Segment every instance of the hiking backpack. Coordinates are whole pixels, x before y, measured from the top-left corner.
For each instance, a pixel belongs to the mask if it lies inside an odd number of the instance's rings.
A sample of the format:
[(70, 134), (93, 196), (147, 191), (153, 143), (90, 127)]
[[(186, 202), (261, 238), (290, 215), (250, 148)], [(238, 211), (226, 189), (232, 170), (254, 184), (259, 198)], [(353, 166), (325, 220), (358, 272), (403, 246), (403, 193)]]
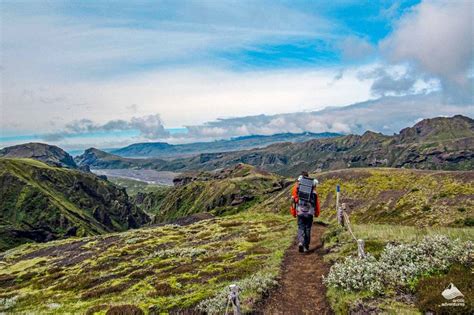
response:
[(300, 201), (307, 202), (311, 202), (314, 186), (314, 180), (310, 178), (306, 177), (302, 177), (299, 181), (298, 190), (298, 198)]
[(317, 197), (314, 191), (314, 180), (310, 178), (306, 177), (301, 177), (299, 180), (297, 193), (298, 199), (298, 206), (297, 208), (298, 214), (309, 214), (314, 215), (314, 210), (316, 203), (316, 199)]

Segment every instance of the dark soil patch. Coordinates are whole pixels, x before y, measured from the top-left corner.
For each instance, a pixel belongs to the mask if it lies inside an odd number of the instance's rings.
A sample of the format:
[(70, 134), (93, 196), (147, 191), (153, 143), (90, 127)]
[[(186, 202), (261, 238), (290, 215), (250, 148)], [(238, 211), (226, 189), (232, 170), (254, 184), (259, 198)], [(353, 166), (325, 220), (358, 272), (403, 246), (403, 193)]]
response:
[(373, 306), (370, 305), (364, 302), (359, 302), (354, 305), (353, 305), (349, 311), (349, 314), (354, 315), (373, 315), (378, 314), (381, 312), (380, 311), (377, 307)]
[(350, 198), (343, 196), (341, 199), (341, 204), (344, 203), (345, 203), (347, 208), (347, 212), (350, 214), (352, 211), (356, 211), (361, 208), (367, 203), (366, 199), (360, 199)]
[(141, 270), (137, 270), (129, 274), (129, 278), (132, 279), (143, 279), (146, 277), (151, 276), (155, 274), (154, 270), (150, 269), (143, 269)]
[(282, 267), (282, 275), (279, 283), (279, 287), (270, 293), (269, 297), (263, 302), (261, 307), (257, 308), (262, 310), (264, 314), (333, 314), (326, 299), (326, 288), (322, 281), (322, 276), (328, 273), (329, 267), (323, 260), (324, 251), (321, 237), (326, 227), (314, 223), (312, 230), (310, 251), (306, 254), (299, 253), (296, 242), (290, 247), (285, 256)]
[(110, 307), (106, 313), (106, 315), (144, 315), (144, 312), (138, 307), (134, 305), (117, 305), (119, 306), (114, 306)]
[(214, 218), (214, 216), (213, 215), (209, 213), (204, 212), (202, 213), (198, 213), (187, 216), (182, 218), (177, 219), (172, 223), (177, 224), (183, 226), (189, 225), (200, 221)]
[(100, 241), (97, 245), (97, 246), (100, 250), (104, 250), (109, 248), (111, 245), (115, 245), (119, 243), (121, 241), (121, 237), (117, 235), (112, 235), (114, 236), (109, 236), (100, 240)]
[(92, 289), (86, 292), (81, 295), (81, 298), (85, 299), (96, 298), (100, 297), (107, 294), (121, 292), (127, 289), (132, 286), (140, 280), (133, 279), (132, 280), (120, 283), (120, 284), (98, 288)]
[(191, 272), (196, 270), (198, 266), (197, 264), (192, 264), (192, 263), (190, 264), (181, 264), (173, 268), (169, 269), (170, 272), (174, 274), (179, 274), (184, 273)]
[(245, 223), (239, 221), (229, 221), (225, 222), (222, 222), (218, 224), (222, 227), (224, 227), (226, 228), (231, 227), (240, 226)]
[(162, 282), (158, 282), (153, 285), (155, 289), (155, 291), (148, 294), (152, 297), (167, 296), (178, 294), (181, 292), (180, 290), (171, 286), (170, 284)]
[(84, 252), (80, 254), (74, 253), (75, 254), (72, 253), (66, 256), (59, 260), (55, 261), (54, 265), (58, 267), (66, 267), (81, 263), (82, 262), (96, 255), (96, 253), (91, 251), (87, 251), (89, 252)]
[(28, 253), (15, 259), (15, 263), (21, 260), (26, 260), (41, 257), (61, 257), (70, 255), (73, 256), (82, 253), (81, 247), (87, 243), (86, 241), (77, 241), (70, 243), (47, 247)]
[(4, 274), (5, 275), (0, 275), (0, 288), (6, 288), (15, 285), (15, 281), (16, 277), (12, 275)]

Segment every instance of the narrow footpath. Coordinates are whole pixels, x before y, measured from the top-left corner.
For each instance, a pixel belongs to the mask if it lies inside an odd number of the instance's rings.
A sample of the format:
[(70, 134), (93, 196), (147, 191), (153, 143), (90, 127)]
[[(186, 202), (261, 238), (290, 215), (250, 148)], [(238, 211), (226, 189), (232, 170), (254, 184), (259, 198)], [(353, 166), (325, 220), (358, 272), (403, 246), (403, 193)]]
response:
[(326, 288), (322, 281), (322, 276), (328, 273), (329, 267), (323, 260), (323, 246), (321, 237), (326, 227), (317, 224), (313, 224), (310, 247), (310, 251), (306, 254), (298, 253), (297, 241), (290, 247), (285, 256), (282, 268), (282, 275), (279, 283), (279, 287), (273, 291), (263, 304), (261, 311), (265, 314), (275, 315), (280, 314), (333, 314), (326, 299)]

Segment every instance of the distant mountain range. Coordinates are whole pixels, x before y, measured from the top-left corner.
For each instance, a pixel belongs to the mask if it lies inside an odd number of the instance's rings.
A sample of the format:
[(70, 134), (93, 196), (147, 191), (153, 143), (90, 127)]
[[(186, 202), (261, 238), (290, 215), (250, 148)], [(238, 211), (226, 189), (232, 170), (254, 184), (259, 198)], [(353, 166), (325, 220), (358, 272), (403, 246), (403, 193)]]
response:
[(126, 147), (107, 151), (113, 154), (124, 157), (145, 158), (151, 157), (168, 159), (172, 158), (187, 157), (201, 153), (227, 152), (262, 147), (272, 144), (282, 142), (303, 142), (314, 139), (341, 136), (341, 134), (328, 132), (320, 133), (314, 133), (307, 132), (303, 133), (285, 133), (270, 135), (253, 135), (233, 138), (229, 140), (222, 140), (211, 142), (202, 142), (174, 145), (162, 142), (139, 143), (130, 145)]
[(190, 170), (211, 170), (233, 166), (239, 163), (244, 163), (284, 175), (296, 175), (303, 170), (313, 171), (338, 169), (352, 167), (388, 167), (455, 170), (468, 170), (474, 168), (474, 120), (468, 117), (458, 115), (448, 118), (442, 117), (422, 120), (413, 126), (402, 130), (397, 134), (390, 136), (368, 131), (361, 135), (350, 135), (312, 140), (304, 142), (273, 144), (263, 148), (217, 153), (202, 153), (196, 156), (171, 160), (153, 159), (127, 159), (95, 149), (88, 149), (83, 155), (76, 157), (76, 163), (82, 166), (86, 165), (92, 168), (147, 168), (180, 172)]

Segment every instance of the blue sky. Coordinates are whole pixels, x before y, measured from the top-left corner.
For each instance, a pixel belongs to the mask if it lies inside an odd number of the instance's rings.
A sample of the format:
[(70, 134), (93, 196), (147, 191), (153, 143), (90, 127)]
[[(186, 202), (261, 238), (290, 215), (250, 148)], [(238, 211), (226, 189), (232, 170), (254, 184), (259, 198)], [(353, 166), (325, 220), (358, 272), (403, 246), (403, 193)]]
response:
[[(1, 1), (2, 35), (1, 40), (2, 52), (1, 65), (2, 89), (0, 147), (24, 141), (47, 141), (69, 148), (81, 148), (94, 145), (105, 147), (118, 146), (138, 141), (158, 141), (181, 142), (244, 135), (252, 132), (273, 133), (275, 123), (257, 128), (243, 123), (230, 131), (216, 119), (320, 110), (328, 106), (339, 106), (379, 99), (382, 105), (384, 97), (442, 93), (439, 100), (460, 107), (461, 112), (472, 103), (472, 11), (472, 1), (368, 1), (342, 0), (338, 1)], [(351, 132), (356, 122), (334, 120), (322, 125), (317, 122), (284, 131), (328, 131)], [(185, 127), (192, 131), (187, 138), (173, 129)], [(440, 19), (444, 21), (443, 26), (432, 24)]]

